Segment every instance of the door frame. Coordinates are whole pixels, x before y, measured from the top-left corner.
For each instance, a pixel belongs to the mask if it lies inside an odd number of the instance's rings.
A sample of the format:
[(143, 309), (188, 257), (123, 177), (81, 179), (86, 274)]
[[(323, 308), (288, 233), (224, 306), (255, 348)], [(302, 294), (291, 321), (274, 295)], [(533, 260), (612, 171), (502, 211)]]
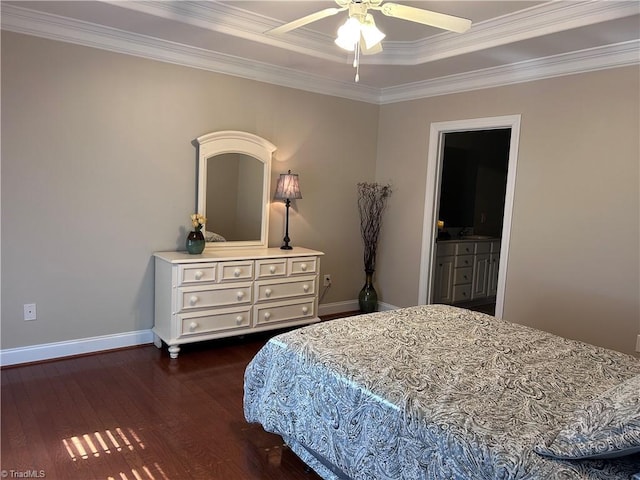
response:
[(519, 142), (521, 115), (512, 115), (440, 122), (433, 122), (430, 127), (423, 227), (418, 300), (418, 304), (427, 304), (432, 302), (433, 272), (435, 261), (435, 242), (437, 234), (437, 217), (439, 209), (440, 189), (444, 151), (444, 135), (447, 133), (510, 128), (511, 132), (505, 198), (496, 302), (495, 316), (501, 319), (503, 314), (512, 216), (516, 177), (516, 171)]

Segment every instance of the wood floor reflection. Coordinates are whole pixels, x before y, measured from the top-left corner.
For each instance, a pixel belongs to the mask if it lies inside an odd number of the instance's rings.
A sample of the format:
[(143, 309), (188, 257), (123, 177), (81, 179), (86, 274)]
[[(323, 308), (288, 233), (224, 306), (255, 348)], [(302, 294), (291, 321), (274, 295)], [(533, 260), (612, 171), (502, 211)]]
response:
[(242, 405), (244, 368), (268, 337), (264, 335), (222, 340), (183, 347), (178, 360), (171, 360), (165, 349), (159, 350), (152, 345), (36, 364), (6, 368), (1, 371), (1, 447), (0, 468), (10, 478), (40, 478), (69, 480), (106, 479), (129, 480), (168, 480), (199, 479), (214, 480), (293, 479), (316, 480), (321, 477), (309, 471), (296, 455), (283, 445), (280, 437), (266, 432), (259, 425), (249, 424), (244, 420)]

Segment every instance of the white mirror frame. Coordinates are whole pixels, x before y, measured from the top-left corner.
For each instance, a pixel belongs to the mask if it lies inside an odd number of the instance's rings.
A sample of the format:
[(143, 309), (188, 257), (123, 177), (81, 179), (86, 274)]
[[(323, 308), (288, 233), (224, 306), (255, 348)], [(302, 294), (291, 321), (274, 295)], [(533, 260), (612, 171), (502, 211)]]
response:
[(247, 241), (209, 242), (205, 243), (205, 250), (227, 248), (256, 247), (268, 247), (269, 206), (271, 166), (272, 156), (276, 148), (272, 143), (256, 135), (240, 131), (218, 131), (201, 136), (196, 139), (198, 146), (198, 189), (197, 212), (206, 217), (207, 161), (210, 157), (227, 153), (237, 153), (249, 155), (261, 161), (264, 165), (263, 178), (262, 222), (260, 239)]

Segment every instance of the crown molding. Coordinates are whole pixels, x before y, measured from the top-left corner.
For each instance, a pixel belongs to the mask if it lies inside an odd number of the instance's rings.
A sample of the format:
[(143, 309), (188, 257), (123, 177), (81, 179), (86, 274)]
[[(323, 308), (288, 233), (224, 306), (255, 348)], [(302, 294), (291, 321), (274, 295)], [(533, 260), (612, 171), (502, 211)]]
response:
[(639, 64), (640, 41), (633, 41), (522, 62), (383, 89), (347, 82), (340, 81), (242, 58), (90, 23), (44, 13), (8, 4), (2, 4), (2, 29), (9, 31), (150, 59), (312, 92), (376, 104), (383, 104), (525, 82), (557, 76)]
[(475, 52), (546, 35), (636, 15), (640, 12), (639, 4), (635, 2), (599, 1), (581, 2), (549, 2), (486, 21), (474, 24), (469, 31), (462, 35), (448, 32), (412, 42), (385, 42), (382, 57), (379, 62), (374, 58), (370, 63), (406, 65), (417, 65)]
[[(496, 18), (474, 24), (470, 30), (464, 34), (445, 32), (412, 42), (384, 41), (384, 52), (362, 59), (362, 64), (389, 65), (417, 65), (478, 51), (550, 34), (638, 14), (639, 8), (637, 2), (623, 1), (598, 1), (588, 0), (567, 2), (551, 1)], [(104, 3), (187, 24), (213, 31), (326, 60), (340, 63), (344, 63), (344, 52), (335, 47), (333, 37), (315, 32), (308, 28), (300, 28), (281, 36), (264, 35), (265, 31), (280, 26), (281, 22), (269, 17), (250, 12), (231, 4), (223, 4), (213, 1), (205, 3), (189, 1), (173, 2), (123, 2), (119, 0), (100, 0)]]
[(384, 104), (483, 89), (496, 87), (600, 70), (636, 65), (640, 64), (640, 39), (616, 44), (515, 63), (507, 65), (447, 76), (432, 80), (383, 89), (378, 103)]
[(294, 70), (177, 43), (103, 26), (6, 4), (2, 4), (1, 26), (3, 30), (130, 55), (268, 83), (328, 95), (372, 103), (377, 103), (380, 93), (380, 89), (331, 79)]

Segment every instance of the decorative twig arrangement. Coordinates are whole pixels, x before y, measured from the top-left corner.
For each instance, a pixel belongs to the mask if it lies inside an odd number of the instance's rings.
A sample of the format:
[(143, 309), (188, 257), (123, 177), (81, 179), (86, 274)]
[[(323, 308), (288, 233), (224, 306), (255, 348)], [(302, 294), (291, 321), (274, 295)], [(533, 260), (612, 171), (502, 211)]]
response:
[(387, 200), (391, 193), (391, 185), (383, 185), (376, 183), (368, 183), (364, 182), (357, 184), (358, 190), (358, 206), (361, 224), (361, 233), (364, 244), (364, 267), (365, 271), (375, 271), (375, 266), (378, 238), (380, 230), (383, 210), (384, 210)]

